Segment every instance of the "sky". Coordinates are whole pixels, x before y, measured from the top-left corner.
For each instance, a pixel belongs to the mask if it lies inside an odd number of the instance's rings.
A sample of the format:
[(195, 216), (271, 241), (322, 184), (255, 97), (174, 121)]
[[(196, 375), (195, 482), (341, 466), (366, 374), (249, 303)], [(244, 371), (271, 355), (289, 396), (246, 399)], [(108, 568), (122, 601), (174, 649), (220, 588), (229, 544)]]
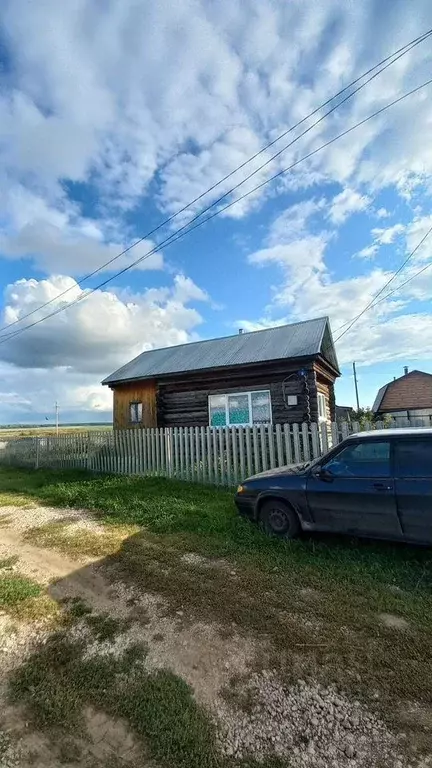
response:
[[(143, 350), (328, 315), (335, 339), (385, 284), (432, 225), (432, 85), (424, 88), (308, 158), (175, 242), (164, 246), (93, 293), (88, 292), (160, 244), (227, 192), (216, 211), (432, 76), (432, 38), (413, 49), (275, 158), (271, 158), (323, 114), (323, 110), (177, 216), (178, 212), (373, 65), (432, 26), (432, 7), (429, 0), (416, 0), (416, 14), (405, 0), (290, 0), (158, 0), (70, 0), (65, 4), (54, 0), (2, 0), (0, 16), (0, 424), (37, 422), (54, 419), (54, 403), (58, 401), (61, 421), (110, 421), (112, 392), (99, 381)], [(335, 390), (338, 404), (355, 405), (352, 362), (357, 362), (361, 406), (371, 406), (378, 388), (408, 367), (432, 372), (432, 268), (401, 286), (432, 260), (432, 235), (418, 250), (371, 311), (366, 312), (335, 345), (342, 373)], [(61, 308), (54, 316), (13, 337), (8, 335)], [(228, 191), (265, 162), (271, 161), (232, 194)], [(82, 279), (113, 258), (113, 263), (88, 280)], [(125, 254), (114, 258), (141, 237), (145, 239)]]

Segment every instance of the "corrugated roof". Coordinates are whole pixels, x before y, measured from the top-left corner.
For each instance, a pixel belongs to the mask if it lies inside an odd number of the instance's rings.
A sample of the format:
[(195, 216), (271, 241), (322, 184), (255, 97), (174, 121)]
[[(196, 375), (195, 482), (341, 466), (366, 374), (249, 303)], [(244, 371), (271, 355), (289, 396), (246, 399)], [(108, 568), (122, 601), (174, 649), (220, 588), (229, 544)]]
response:
[(189, 343), (171, 347), (146, 351), (104, 379), (103, 384), (140, 379), (161, 377), (167, 375), (215, 368), (257, 363), (288, 358), (322, 354), (334, 367), (338, 368), (327, 317), (221, 338)]
[(389, 387), (389, 383), (380, 388), (378, 392), (372, 407), (372, 412), (374, 413), (378, 412), (388, 387)]

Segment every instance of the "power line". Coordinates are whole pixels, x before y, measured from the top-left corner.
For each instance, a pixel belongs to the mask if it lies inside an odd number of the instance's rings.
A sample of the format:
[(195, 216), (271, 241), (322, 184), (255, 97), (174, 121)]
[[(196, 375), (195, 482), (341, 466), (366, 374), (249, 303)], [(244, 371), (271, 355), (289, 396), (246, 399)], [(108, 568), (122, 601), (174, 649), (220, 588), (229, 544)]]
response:
[[(374, 70), (379, 69), (371, 77), (350, 93), (316, 121), (241, 181), (197, 214), (171, 236), (185, 230), (205, 213), (217, 205), (224, 199), (266, 167), (301, 138), (309, 132), (375, 78), (418, 45), (432, 35), (432, 28), (420, 36), (414, 39), (385, 58), (350, 83), (310, 113), (266, 145), (260, 150), (198, 196), (129, 246), (77, 282), (80, 287), (86, 281), (100, 272), (148, 238), (234, 175), (276, 143), (300, 126), (341, 95), (362, 80)], [(60, 299), (71, 291), (76, 285), (69, 287), (59, 294), (25, 315), (1, 328), (0, 332), (6, 330), (19, 323)], [(163, 245), (169, 244), (169, 237), (141, 257), (141, 261), (145, 260), (158, 251)], [(133, 262), (130, 268), (137, 263)]]
[[(426, 233), (400, 266), (386, 282), (382, 287), (362, 310), (359, 314), (336, 330), (340, 330), (345, 325), (349, 326), (335, 339), (335, 343), (341, 339), (364, 314), (375, 305), (376, 300), (400, 273), (432, 232), (432, 225)], [(392, 291), (389, 295), (395, 291)]]
[(65, 310), (75, 305), (131, 269), (150, 255), (158, 251), (163, 247), (170, 245), (222, 213), (269, 183), (280, 177), (298, 165), (347, 135), (370, 120), (414, 94), (432, 83), (432, 78), (399, 97), (326, 142), (322, 145), (262, 182), (250, 190), (214, 212), (209, 216), (197, 222), (191, 227), (187, 224), (153, 249), (151, 252), (139, 258), (76, 299), (71, 303), (58, 308), (53, 312), (14, 332), (0, 337), (1, 344)]
[(424, 273), (424, 272), (432, 267), (432, 262), (429, 263), (413, 274), (403, 282), (399, 284), (378, 301), (373, 304), (372, 308), (373, 308), (383, 302), (392, 295), (400, 290), (417, 277)]

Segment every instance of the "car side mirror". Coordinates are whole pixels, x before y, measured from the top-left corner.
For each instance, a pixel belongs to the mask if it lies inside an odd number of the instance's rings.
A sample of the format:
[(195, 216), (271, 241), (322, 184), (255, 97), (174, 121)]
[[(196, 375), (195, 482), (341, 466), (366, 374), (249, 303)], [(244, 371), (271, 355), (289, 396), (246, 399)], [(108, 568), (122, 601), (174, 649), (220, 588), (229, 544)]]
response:
[(314, 475), (315, 474), (316, 478), (324, 482), (332, 482), (334, 478), (332, 474), (324, 467), (319, 467)]

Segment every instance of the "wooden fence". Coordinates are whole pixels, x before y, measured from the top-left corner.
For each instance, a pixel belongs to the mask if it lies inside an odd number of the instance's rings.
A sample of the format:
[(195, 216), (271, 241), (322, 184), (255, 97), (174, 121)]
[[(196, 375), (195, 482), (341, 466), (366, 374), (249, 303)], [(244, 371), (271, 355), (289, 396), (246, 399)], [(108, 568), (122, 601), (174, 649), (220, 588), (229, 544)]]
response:
[[(234, 485), (246, 477), (265, 470), (307, 461), (320, 456), (351, 433), (362, 429), (358, 423), (304, 424), (229, 428), (207, 428), (141, 429), (73, 434), (56, 437), (29, 437), (0, 440), (0, 464), (33, 468), (76, 468), (101, 473), (121, 473), (131, 475), (162, 476), (215, 485)], [(384, 424), (366, 425), (362, 428), (379, 428)]]

